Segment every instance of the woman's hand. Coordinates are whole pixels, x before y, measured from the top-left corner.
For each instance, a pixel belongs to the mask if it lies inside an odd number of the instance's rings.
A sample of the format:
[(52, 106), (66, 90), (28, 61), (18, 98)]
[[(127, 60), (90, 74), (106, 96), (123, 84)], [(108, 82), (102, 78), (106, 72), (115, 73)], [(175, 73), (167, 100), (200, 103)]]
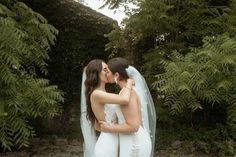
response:
[(106, 122), (104, 121), (99, 121), (100, 126), (100, 130), (103, 132), (111, 132), (112, 128), (113, 127)]
[(130, 86), (131, 84), (131, 87), (135, 85), (135, 83), (133, 79), (132, 78), (128, 78), (127, 81), (127, 86)]
[(95, 122), (94, 126), (95, 130), (96, 130), (100, 132), (101, 132), (100, 124), (96, 121)]

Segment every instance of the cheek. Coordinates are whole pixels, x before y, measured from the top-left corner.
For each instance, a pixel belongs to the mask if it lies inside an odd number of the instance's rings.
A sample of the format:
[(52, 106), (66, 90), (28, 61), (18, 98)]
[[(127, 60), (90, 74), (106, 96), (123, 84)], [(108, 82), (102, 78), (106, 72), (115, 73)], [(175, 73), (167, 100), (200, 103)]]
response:
[(112, 74), (107, 74), (107, 79), (108, 77), (109, 82), (113, 82), (114, 80), (114, 78)]
[(102, 72), (101, 75), (102, 80), (107, 80), (107, 76), (106, 72)]

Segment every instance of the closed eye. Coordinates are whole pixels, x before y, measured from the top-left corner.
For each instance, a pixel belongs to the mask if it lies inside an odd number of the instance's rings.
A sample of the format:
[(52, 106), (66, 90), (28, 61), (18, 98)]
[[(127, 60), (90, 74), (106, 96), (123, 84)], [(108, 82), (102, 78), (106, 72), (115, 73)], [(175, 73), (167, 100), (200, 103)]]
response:
[(108, 69), (106, 68), (103, 69), (104, 72), (108, 72)]

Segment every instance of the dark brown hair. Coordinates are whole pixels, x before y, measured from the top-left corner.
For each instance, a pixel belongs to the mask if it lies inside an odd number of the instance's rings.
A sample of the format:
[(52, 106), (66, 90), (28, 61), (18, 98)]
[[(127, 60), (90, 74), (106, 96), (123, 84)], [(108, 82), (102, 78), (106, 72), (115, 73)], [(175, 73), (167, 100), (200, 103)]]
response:
[(126, 68), (128, 68), (129, 64), (128, 60), (124, 59), (126, 58), (116, 57), (118, 58), (114, 58), (110, 60), (109, 60), (107, 64), (110, 70), (114, 75), (116, 72), (119, 73), (121, 81), (122, 80), (127, 80), (129, 77), (126, 71)]
[(95, 59), (91, 61), (90, 61), (86, 67), (86, 77), (87, 77), (85, 81), (85, 86), (86, 90), (85, 92), (87, 107), (87, 118), (91, 121), (92, 125), (93, 126), (96, 120), (95, 114), (94, 114), (91, 106), (91, 102), (90, 97), (92, 93), (97, 87), (100, 83), (100, 79), (99, 77), (100, 73), (102, 70), (102, 64), (104, 61), (99, 59)]

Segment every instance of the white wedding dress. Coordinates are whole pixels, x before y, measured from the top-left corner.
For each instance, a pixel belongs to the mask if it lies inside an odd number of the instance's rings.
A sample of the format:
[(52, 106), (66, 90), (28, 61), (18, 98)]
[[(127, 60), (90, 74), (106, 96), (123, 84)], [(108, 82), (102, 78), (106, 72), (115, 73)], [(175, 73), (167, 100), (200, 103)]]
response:
[[(116, 133), (109, 133), (101, 132), (95, 145), (94, 153), (94, 157), (118, 157), (119, 149), (118, 151), (119, 143), (118, 134)], [(117, 122), (117, 117), (116, 113), (118, 106), (119, 105), (113, 104), (106, 104), (105, 106), (104, 104), (105, 120), (106, 122), (111, 125)]]
[[(131, 133), (124, 134), (126, 133), (119, 133), (119, 157), (150, 157), (151, 155), (152, 145), (149, 133), (148, 132), (143, 126), (140, 126), (137, 132), (133, 133), (129, 134)], [(117, 106), (117, 110), (116, 112), (118, 119), (118, 123), (120, 124), (125, 123), (125, 119), (120, 107), (121, 106)]]

